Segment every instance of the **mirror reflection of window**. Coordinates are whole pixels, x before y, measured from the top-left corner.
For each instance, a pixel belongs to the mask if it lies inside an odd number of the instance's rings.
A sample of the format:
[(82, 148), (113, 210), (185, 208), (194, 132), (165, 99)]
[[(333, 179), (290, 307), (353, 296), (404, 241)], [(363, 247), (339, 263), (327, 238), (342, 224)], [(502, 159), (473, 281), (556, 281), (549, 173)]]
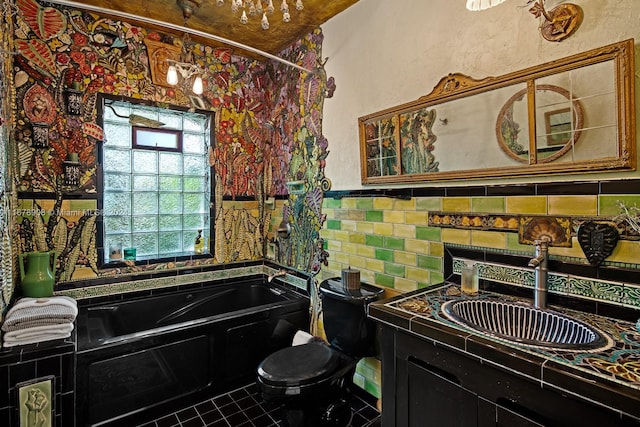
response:
[[(536, 80), (536, 85), (553, 85), (561, 87), (566, 90), (566, 96), (555, 104), (547, 102), (538, 107), (538, 93), (536, 97), (537, 144), (539, 152), (549, 146), (549, 136), (555, 136), (546, 130), (546, 117), (555, 111), (572, 108), (573, 114), (568, 116), (572, 121), (572, 137), (567, 142), (573, 144), (564, 156), (556, 160), (560, 162), (571, 162), (603, 158), (613, 158), (618, 156), (618, 146), (612, 142), (618, 140), (617, 109), (612, 106), (617, 105), (615, 64), (613, 60), (609, 60), (545, 77)], [(563, 117), (557, 115), (556, 120)], [(582, 120), (581, 124), (576, 122)]]

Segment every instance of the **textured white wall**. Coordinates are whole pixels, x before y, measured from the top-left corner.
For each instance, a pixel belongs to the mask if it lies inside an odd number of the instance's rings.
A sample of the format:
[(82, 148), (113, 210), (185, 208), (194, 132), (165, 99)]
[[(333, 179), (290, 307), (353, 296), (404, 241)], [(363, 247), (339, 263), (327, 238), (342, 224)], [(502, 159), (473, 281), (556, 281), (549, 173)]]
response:
[[(361, 116), (416, 99), (430, 92), (441, 77), (451, 72), (460, 72), (475, 78), (501, 75), (630, 38), (636, 38), (636, 47), (640, 40), (640, 0), (571, 0), (582, 8), (585, 16), (582, 25), (573, 36), (559, 43), (548, 42), (541, 37), (538, 30), (539, 21), (528, 11), (525, 0), (509, 0), (494, 8), (478, 12), (466, 11), (465, 0), (362, 0), (322, 26), (324, 35), (323, 56), (330, 58), (326, 65), (327, 76), (335, 76), (337, 87), (334, 96), (324, 102), (323, 132), (328, 139), (330, 152), (325, 172), (333, 183), (332, 190), (361, 189), (357, 118)], [(530, 182), (548, 179), (561, 180), (594, 179), (600, 175), (571, 176), (562, 178), (519, 178), (508, 182)], [(606, 174), (606, 178), (625, 178), (637, 173)], [(557, 0), (547, 0), (546, 5), (549, 10), (562, 2)], [(640, 85), (636, 76), (636, 92), (640, 92)]]

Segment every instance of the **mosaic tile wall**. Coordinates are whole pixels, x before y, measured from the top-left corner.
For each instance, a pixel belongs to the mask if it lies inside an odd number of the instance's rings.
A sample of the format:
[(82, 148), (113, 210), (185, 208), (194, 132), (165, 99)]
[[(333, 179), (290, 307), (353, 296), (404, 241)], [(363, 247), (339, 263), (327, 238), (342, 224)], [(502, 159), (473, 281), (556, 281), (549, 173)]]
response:
[[(37, 0), (25, 0), (18, 3), (17, 13), (6, 18), (14, 28), (1, 33), (15, 38), (13, 63), (6, 61), (5, 83), (13, 83), (15, 102), (11, 103), (12, 123), (17, 127), (11, 142), (15, 167), (13, 173), (26, 214), (15, 218), (22, 237), (15, 243), (21, 253), (38, 244), (38, 250), (54, 250), (63, 256), (58, 257), (57, 282), (114, 273), (100, 271), (95, 262), (101, 249), (95, 236), (95, 220), (92, 213), (80, 216), (66, 213), (94, 209), (99, 192), (97, 188), (96, 149), (104, 134), (97, 119), (97, 92), (187, 107), (194, 102), (182, 88), (168, 88), (156, 83), (151, 70), (152, 45), (171, 45), (178, 42), (168, 35), (123, 21), (108, 19), (63, 6), (53, 6), (48, 9), (52, 22), (45, 30), (34, 25), (43, 8)], [(323, 175), (328, 142), (322, 134), (322, 104), (335, 91), (335, 83), (322, 70), (322, 30), (316, 28), (298, 42), (281, 52), (278, 56), (319, 72), (312, 75), (278, 63), (252, 60), (235, 55), (232, 49), (211, 47), (196, 43), (193, 47), (194, 61), (206, 71), (201, 103), (215, 114), (215, 139), (209, 159), (215, 171), (216, 198), (255, 199), (257, 206), (239, 209), (216, 203), (215, 227), (224, 230), (210, 246), (218, 249), (215, 261), (221, 263), (263, 258), (264, 239), (271, 216), (262, 202), (274, 195), (288, 195), (290, 182), (300, 182), (303, 189), (290, 197), (275, 216), (287, 217), (292, 229), (286, 264), (304, 271), (314, 259), (318, 235), (324, 219), (321, 214), (322, 190), (332, 185)], [(71, 152), (79, 154), (80, 178), (77, 186), (64, 185), (61, 164)], [(59, 235), (84, 235), (81, 248), (71, 248)], [(29, 206), (50, 207), (45, 216), (28, 215)], [(35, 138), (33, 128), (45, 124), (47, 139)], [(67, 98), (71, 93), (82, 106), (81, 111), (71, 108)], [(86, 205), (75, 211), (66, 205)], [(114, 274), (126, 274), (129, 269), (121, 269)], [(54, 237), (54, 229), (62, 232)]]

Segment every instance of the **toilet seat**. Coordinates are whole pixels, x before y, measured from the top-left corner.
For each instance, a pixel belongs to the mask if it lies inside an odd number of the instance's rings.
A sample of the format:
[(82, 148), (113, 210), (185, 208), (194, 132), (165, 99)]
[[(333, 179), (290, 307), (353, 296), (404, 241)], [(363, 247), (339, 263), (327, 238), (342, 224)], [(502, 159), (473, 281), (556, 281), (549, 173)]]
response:
[(295, 387), (317, 382), (328, 377), (334, 373), (339, 364), (340, 359), (338, 353), (325, 344), (316, 342), (284, 348), (268, 356), (260, 365), (258, 369), (258, 374), (262, 382), (269, 385), (281, 387)]

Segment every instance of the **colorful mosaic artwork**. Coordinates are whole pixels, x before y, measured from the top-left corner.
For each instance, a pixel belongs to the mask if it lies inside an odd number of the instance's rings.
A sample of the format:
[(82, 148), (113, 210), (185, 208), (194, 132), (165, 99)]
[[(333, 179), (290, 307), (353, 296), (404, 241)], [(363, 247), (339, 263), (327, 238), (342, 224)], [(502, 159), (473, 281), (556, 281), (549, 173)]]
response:
[[(20, 253), (35, 250), (56, 250), (58, 254), (57, 280), (64, 281), (105, 274), (97, 267), (95, 218), (91, 211), (79, 217), (67, 217), (62, 208), (71, 194), (95, 201), (99, 192), (96, 173), (98, 145), (105, 134), (97, 122), (97, 96), (99, 92), (144, 100), (160, 105), (203, 108), (215, 111), (215, 141), (209, 154), (210, 164), (215, 169), (216, 202), (215, 223), (216, 227), (215, 262), (263, 258), (272, 213), (264, 208), (264, 201), (270, 196), (288, 194), (287, 181), (304, 181), (302, 193), (291, 196), (282, 213), (292, 225), (292, 232), (286, 244), (289, 255), (280, 261), (301, 270), (309, 269), (316, 257), (318, 234), (324, 220), (321, 210), (323, 191), (330, 189), (330, 183), (323, 175), (328, 142), (322, 134), (321, 112), (324, 98), (332, 95), (336, 85), (325, 75), (321, 58), (322, 33), (319, 28), (279, 55), (316, 72), (306, 73), (278, 63), (256, 61), (234, 55), (231, 49), (196, 44), (192, 46), (193, 61), (205, 71), (203, 96), (197, 98), (180, 87), (171, 87), (160, 83), (152, 64), (163, 64), (156, 57), (150, 59), (148, 45), (181, 48), (183, 40), (123, 22), (61, 6), (47, 6), (47, 26), (39, 25), (38, 18), (46, 7), (35, 0), (19, 0), (13, 34), (16, 53), (14, 60), (16, 181), (21, 197), (30, 207), (47, 213), (41, 215), (26, 211), (18, 220), (20, 235)], [(258, 211), (225, 206), (224, 199), (252, 196), (258, 203)], [(77, 154), (79, 173), (72, 187), (64, 176), (64, 162)]]

